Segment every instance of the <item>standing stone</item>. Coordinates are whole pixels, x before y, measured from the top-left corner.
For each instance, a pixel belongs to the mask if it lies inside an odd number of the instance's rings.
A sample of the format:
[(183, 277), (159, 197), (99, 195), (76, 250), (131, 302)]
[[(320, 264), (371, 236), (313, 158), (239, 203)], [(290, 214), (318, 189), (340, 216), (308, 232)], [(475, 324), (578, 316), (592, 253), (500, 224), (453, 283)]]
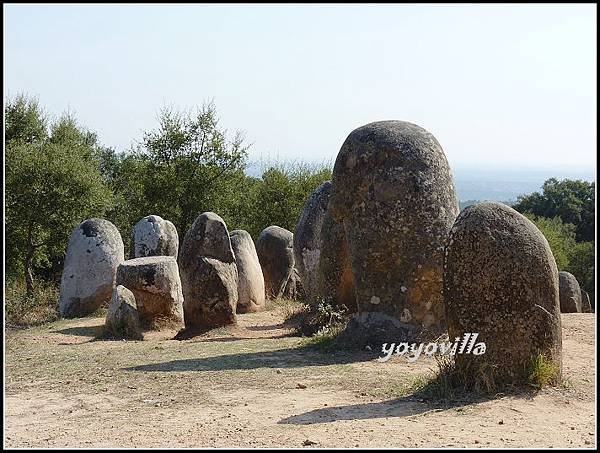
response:
[(334, 165), (331, 196), (329, 206), (335, 221), (343, 224), (352, 270), (358, 306), (361, 312), (382, 312), (412, 325), (435, 328), (444, 324), (444, 310), (442, 296), (442, 267), (444, 242), (459, 210), (452, 177), (444, 152), (434, 136), (419, 126), (403, 121), (382, 121), (368, 124), (353, 131), (343, 143)]
[(142, 329), (134, 294), (122, 285), (118, 285), (113, 292), (111, 302), (108, 308), (105, 324), (106, 332), (113, 337), (138, 340), (143, 340)]
[(581, 289), (582, 310), (582, 312), (586, 313), (590, 313), (593, 312), (589, 295), (585, 290)]
[(358, 308), (356, 297), (356, 291), (350, 258), (343, 225), (334, 221), (331, 213), (327, 211), (324, 218), (322, 230), (322, 250), (318, 266), (318, 292), (325, 300), (333, 305), (345, 306), (349, 312), (356, 312)]
[(236, 308), (238, 297), (238, 276), (235, 257), (226, 225), (222, 218), (213, 212), (206, 212), (197, 217), (189, 231), (185, 234), (180, 253), (179, 260), (184, 299), (184, 317), (186, 329), (191, 331), (223, 326), (236, 323)]
[(132, 233), (132, 244), (130, 257), (134, 258), (150, 256), (172, 256), (177, 258), (179, 243), (178, 233), (172, 222), (163, 219), (159, 216), (155, 215), (151, 215), (143, 218), (134, 226)]
[(182, 288), (177, 263), (173, 256), (152, 256), (137, 258), (125, 261), (118, 267), (116, 283), (124, 286), (134, 293), (141, 322), (145, 327), (156, 329), (165, 326), (181, 326), (183, 319), (183, 301)]
[(559, 274), (560, 302), (560, 308), (562, 313), (569, 313), (582, 312), (582, 303), (581, 290), (579, 284), (574, 276), (570, 272), (561, 271)]
[(296, 225), (293, 237), (293, 248), (296, 268), (302, 281), (305, 293), (308, 301), (316, 301), (321, 295), (319, 289), (318, 268), (323, 246), (322, 237), (322, 228), (328, 204), (331, 186), (331, 181), (326, 181), (316, 188), (306, 202), (299, 219)]
[[(293, 234), (289, 231), (278, 226), (269, 226), (260, 233), (256, 246), (258, 256), (265, 281), (266, 296), (270, 299), (276, 299), (282, 297), (289, 279), (293, 276), (293, 272), (295, 263), (293, 249)], [(288, 294), (294, 289), (289, 287)]]
[(67, 318), (88, 316), (104, 303), (110, 300), (115, 283), (115, 278), (117, 267), (124, 259), (124, 246), (120, 233), (112, 223), (103, 219), (92, 218), (84, 221), (72, 232), (67, 249), (61, 281), (59, 309), (60, 315)]
[(449, 337), (451, 341), (468, 333), (478, 333), (477, 342), (485, 342), (486, 348), (484, 355), (455, 354), (456, 365), (473, 379), (483, 378), (480, 373), (492, 370), (500, 380), (508, 377), (511, 381), (527, 380), (523, 374), (535, 356), (541, 354), (554, 363), (560, 376), (562, 339), (559, 297), (558, 271), (553, 255), (546, 239), (533, 223), (512, 208), (500, 203), (481, 203), (464, 208), (453, 227), (446, 247), (444, 265), (444, 294)]
[(235, 230), (230, 232), (230, 239), (236, 262), (238, 274), (238, 292), (237, 313), (246, 313), (259, 311), (263, 309), (265, 305), (265, 289), (262, 271), (253, 240), (249, 233), (244, 230)]

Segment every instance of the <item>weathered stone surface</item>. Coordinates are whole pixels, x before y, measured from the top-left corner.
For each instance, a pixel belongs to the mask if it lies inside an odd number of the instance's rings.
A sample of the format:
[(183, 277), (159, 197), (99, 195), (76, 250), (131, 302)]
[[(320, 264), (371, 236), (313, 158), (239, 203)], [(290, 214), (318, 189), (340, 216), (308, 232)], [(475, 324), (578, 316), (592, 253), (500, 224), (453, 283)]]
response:
[(445, 250), (444, 271), (444, 295), (450, 341), (467, 333), (478, 333), (477, 342), (486, 342), (486, 351), (483, 355), (459, 354), (455, 356), (456, 364), (472, 373), (482, 369), (481, 364), (492, 365), (499, 375), (517, 379), (534, 356), (541, 354), (561, 368), (561, 352), (562, 346), (558, 275), (557, 267), (547, 240), (532, 222), (512, 208), (500, 203), (480, 203), (464, 209), (454, 224)]
[(395, 343), (416, 341), (419, 333), (414, 325), (408, 324), (401, 322), (396, 318), (379, 312), (364, 312), (353, 315), (341, 333), (333, 341), (342, 348), (353, 348), (364, 349), (364, 347), (369, 346), (374, 350), (380, 350), (383, 343)]
[(431, 327), (443, 325), (444, 311), (442, 297), (442, 267), (444, 242), (459, 210), (451, 173), (443, 150), (433, 135), (417, 125), (400, 121), (383, 121), (368, 124), (353, 131), (343, 143), (334, 166), (329, 207), (335, 221), (343, 224), (351, 262), (358, 305), (361, 311), (382, 312), (413, 325)]
[(581, 290), (579, 284), (574, 276), (570, 272), (560, 271), (559, 276), (560, 302), (560, 308), (562, 313), (567, 313), (582, 312), (582, 305)]
[(177, 258), (179, 243), (178, 233), (175, 227), (171, 222), (156, 215), (151, 215), (143, 218), (133, 227), (132, 235), (131, 258), (151, 256), (172, 256)]
[(265, 292), (264, 279), (254, 242), (248, 232), (244, 230), (235, 230), (230, 232), (230, 238), (233, 251), (235, 256), (238, 274), (238, 292), (237, 313), (242, 313), (255, 312), (264, 309), (265, 303)]
[(284, 288), (282, 295), (283, 298), (299, 300), (304, 300), (306, 296), (303, 285), (303, 282), (297, 269), (294, 267), (292, 273), (288, 279)]
[(151, 256), (137, 258), (125, 261), (119, 267), (117, 271), (116, 284), (124, 286), (133, 292), (136, 300), (138, 313), (143, 326), (150, 328), (159, 328), (165, 325), (175, 327), (182, 324), (183, 318), (183, 301), (182, 288), (177, 263), (174, 257), (168, 256)]
[(308, 301), (314, 301), (321, 297), (319, 290), (318, 268), (323, 246), (322, 239), (322, 229), (330, 194), (331, 185), (331, 181), (326, 181), (316, 188), (306, 202), (299, 219), (296, 225), (293, 237), (293, 248), (296, 268), (303, 283), (304, 290)]
[(334, 305), (345, 306), (349, 312), (356, 312), (358, 308), (356, 297), (356, 291), (350, 258), (343, 225), (334, 221), (331, 213), (327, 211), (323, 220), (322, 235), (322, 249), (318, 266), (318, 292), (325, 301)]
[[(293, 233), (285, 229), (278, 226), (269, 226), (260, 233), (256, 246), (258, 256), (265, 281), (265, 289), (267, 298), (271, 299), (275, 299), (283, 296), (288, 281), (293, 275), (293, 271), (295, 263), (293, 249)], [(293, 288), (289, 287), (288, 294)]]
[(111, 302), (108, 308), (105, 324), (106, 331), (111, 337), (138, 340), (143, 340), (142, 329), (134, 294), (128, 289), (119, 284), (113, 291)]
[(179, 255), (180, 272), (182, 281), (184, 300), (184, 317), (186, 329), (192, 331), (227, 325), (236, 323), (236, 307), (238, 299), (238, 275), (235, 258), (226, 224), (220, 216), (211, 212), (206, 212), (197, 217), (189, 231), (185, 235)]
[(84, 221), (72, 232), (67, 249), (61, 281), (59, 309), (60, 315), (67, 318), (88, 316), (104, 303), (110, 300), (115, 283), (115, 276), (118, 265), (124, 260), (124, 246), (120, 233), (112, 223), (103, 219), (92, 218)]
[(590, 297), (588, 293), (582, 289), (581, 291), (582, 307), (582, 312), (586, 313), (590, 313), (594, 311), (592, 309)]

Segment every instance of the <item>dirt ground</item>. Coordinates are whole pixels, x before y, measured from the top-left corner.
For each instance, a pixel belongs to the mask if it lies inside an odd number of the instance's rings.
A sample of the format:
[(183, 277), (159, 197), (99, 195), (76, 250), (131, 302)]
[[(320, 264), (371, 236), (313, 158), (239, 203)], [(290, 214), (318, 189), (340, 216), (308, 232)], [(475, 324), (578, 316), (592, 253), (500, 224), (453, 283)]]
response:
[(495, 399), (438, 405), (405, 392), (414, 381), (430, 375), (437, 365), (428, 357), (409, 364), (404, 357), (395, 357), (383, 364), (374, 360), (379, 351), (350, 354), (344, 351), (326, 353), (305, 347), (304, 339), (291, 335), (291, 329), (282, 323), (285, 309), (276, 306), (263, 313), (240, 315), (238, 327), (218, 330), (189, 340), (173, 340), (175, 332), (151, 333), (141, 342), (95, 340), (103, 325), (103, 318), (64, 320), (31, 329), (6, 331), (5, 356), (4, 447), (446, 447), (595, 447), (595, 314), (563, 314), (563, 366), (568, 385), (525, 395), (498, 395)]

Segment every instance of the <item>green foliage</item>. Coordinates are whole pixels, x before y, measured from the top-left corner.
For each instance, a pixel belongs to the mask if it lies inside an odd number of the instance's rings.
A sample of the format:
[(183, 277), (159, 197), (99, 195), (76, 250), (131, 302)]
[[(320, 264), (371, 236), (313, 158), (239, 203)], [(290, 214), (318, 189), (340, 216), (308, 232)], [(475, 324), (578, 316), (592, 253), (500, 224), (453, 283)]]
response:
[[(10, 140), (6, 148), (6, 165), (5, 170), (6, 186), (5, 199), (6, 205), (7, 271), (14, 276), (25, 274), (28, 284), (32, 284), (32, 271), (34, 267), (48, 267), (62, 259), (71, 230), (85, 218), (102, 216), (111, 202), (111, 193), (102, 180), (94, 154), (95, 136), (79, 128), (73, 118), (65, 115), (51, 126), (50, 133), (32, 142), (19, 139)], [(15, 126), (14, 130), (22, 130)]]
[(324, 165), (318, 165), (295, 162), (289, 163), (276, 163), (268, 167), (262, 174), (262, 178), (251, 182), (252, 191), (249, 193), (248, 220), (245, 226), (249, 233), (256, 239), (264, 228), (273, 225), (277, 225), (293, 232), (306, 201), (314, 190), (322, 183), (331, 179), (331, 168)]
[(38, 100), (20, 93), (12, 99), (8, 99), (5, 108), (5, 146), (14, 143), (32, 143), (44, 140), (47, 136), (47, 117), (39, 105)]
[(557, 264), (558, 269), (562, 271), (568, 271), (574, 275), (582, 288), (589, 293), (592, 301), (595, 293), (594, 273), (595, 263), (595, 259), (594, 242), (576, 242), (575, 226), (571, 224), (565, 223), (558, 216), (551, 219), (536, 216), (527, 212), (524, 215), (534, 222), (547, 239)]
[(574, 275), (582, 288), (589, 293), (592, 306), (594, 306), (595, 292), (595, 283), (594, 279), (595, 271), (595, 251), (594, 242), (582, 242), (574, 245), (574, 246), (569, 255), (569, 260), (568, 265), (563, 269)]
[(120, 229), (124, 238), (129, 236), (132, 227), (140, 218), (150, 214), (155, 214), (172, 221), (182, 236), (199, 213), (213, 211), (223, 215), (224, 207), (231, 201), (228, 197), (243, 177), (247, 149), (242, 134), (238, 132), (230, 140), (226, 131), (219, 128), (216, 110), (212, 104), (205, 104), (194, 113), (166, 108), (159, 113), (157, 129), (143, 133), (141, 143), (131, 153), (118, 155), (105, 150), (101, 158), (105, 179), (109, 181), (116, 196), (116, 206), (109, 214)]
[(595, 241), (595, 184), (586, 181), (565, 179), (560, 181), (552, 177), (543, 184), (542, 193), (536, 192), (529, 195), (520, 197), (513, 208), (522, 213), (528, 212), (540, 217), (553, 218), (559, 216), (563, 222), (575, 225), (576, 229), (576, 238), (578, 242)]
[(533, 221), (546, 238), (553, 253), (557, 266), (561, 270), (565, 270), (569, 263), (569, 258), (572, 251), (576, 244), (575, 235), (575, 226), (571, 224), (565, 224), (558, 216), (551, 219), (543, 217), (538, 217), (529, 213), (525, 213), (526, 217)]

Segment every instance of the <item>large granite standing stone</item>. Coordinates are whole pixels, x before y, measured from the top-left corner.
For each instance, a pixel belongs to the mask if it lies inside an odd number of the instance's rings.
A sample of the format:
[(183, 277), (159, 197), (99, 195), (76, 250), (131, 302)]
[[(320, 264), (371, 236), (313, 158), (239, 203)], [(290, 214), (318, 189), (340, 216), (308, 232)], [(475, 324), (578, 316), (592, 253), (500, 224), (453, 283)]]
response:
[(246, 313), (259, 311), (265, 308), (265, 292), (264, 279), (254, 243), (249, 233), (244, 230), (235, 230), (230, 232), (231, 245), (235, 256), (238, 274), (238, 292), (237, 313)]
[(143, 218), (134, 226), (132, 233), (132, 244), (130, 257), (134, 258), (150, 256), (172, 256), (177, 258), (179, 243), (178, 233), (173, 223), (156, 215), (151, 215)]
[(564, 271), (559, 271), (559, 278), (560, 302), (561, 313), (578, 313), (582, 312), (582, 305), (581, 290), (579, 284), (576, 279), (571, 273)]
[(318, 266), (318, 292), (324, 300), (333, 305), (344, 306), (350, 312), (356, 312), (358, 309), (353, 271), (343, 225), (334, 221), (331, 213), (327, 211), (323, 220), (322, 233), (322, 249)]
[(318, 268), (323, 247), (322, 236), (322, 229), (327, 209), (331, 186), (331, 181), (326, 181), (316, 188), (305, 203), (303, 210), (296, 225), (293, 237), (293, 248), (296, 268), (302, 281), (307, 300), (312, 302), (323, 296), (319, 290)]
[(106, 331), (111, 337), (138, 340), (143, 340), (142, 328), (134, 294), (122, 285), (118, 285), (113, 292), (111, 302), (108, 308), (105, 324)]
[(173, 256), (150, 256), (127, 260), (120, 265), (117, 271), (116, 284), (124, 286), (134, 294), (140, 319), (144, 327), (153, 329), (165, 326), (174, 327), (181, 326), (183, 322), (183, 298), (182, 289), (177, 262)]
[(365, 125), (351, 132), (341, 147), (334, 166), (329, 207), (336, 222), (343, 223), (352, 269), (358, 307), (361, 312), (382, 312), (412, 325), (436, 328), (444, 324), (444, 311), (442, 297), (442, 266), (444, 242), (459, 211), (458, 203), (450, 170), (442, 148), (434, 136), (419, 126), (404, 121), (382, 121)]
[(67, 318), (87, 316), (92, 313), (104, 303), (110, 301), (115, 282), (116, 269), (124, 259), (124, 246), (120, 233), (112, 223), (103, 219), (92, 218), (84, 221), (72, 232), (67, 249), (61, 281), (59, 309), (60, 315)]
[(508, 378), (515, 381), (526, 378), (523, 373), (537, 355), (541, 354), (554, 363), (559, 374), (561, 369), (561, 352), (562, 346), (558, 272), (552, 252), (546, 239), (533, 223), (512, 208), (500, 203), (480, 203), (464, 209), (454, 224), (446, 247), (444, 265), (444, 293), (449, 336), (451, 341), (468, 333), (478, 333), (477, 342), (485, 342), (486, 349), (483, 355), (457, 354), (454, 359), (466, 376), (476, 379), (484, 372), (493, 370), (499, 379)]
[[(293, 233), (285, 229), (278, 226), (269, 226), (260, 233), (256, 246), (258, 256), (265, 281), (266, 296), (270, 299), (276, 299), (283, 296), (289, 279), (294, 277), (293, 273), (295, 264), (293, 249)], [(295, 283), (293, 289), (291, 284), (288, 288), (287, 294), (291, 293), (295, 291)]]
[(184, 237), (179, 257), (180, 271), (183, 289), (185, 326), (188, 331), (202, 330), (236, 323), (236, 307), (238, 299), (238, 276), (235, 257), (226, 225), (222, 218), (213, 212), (207, 212), (198, 216)]

